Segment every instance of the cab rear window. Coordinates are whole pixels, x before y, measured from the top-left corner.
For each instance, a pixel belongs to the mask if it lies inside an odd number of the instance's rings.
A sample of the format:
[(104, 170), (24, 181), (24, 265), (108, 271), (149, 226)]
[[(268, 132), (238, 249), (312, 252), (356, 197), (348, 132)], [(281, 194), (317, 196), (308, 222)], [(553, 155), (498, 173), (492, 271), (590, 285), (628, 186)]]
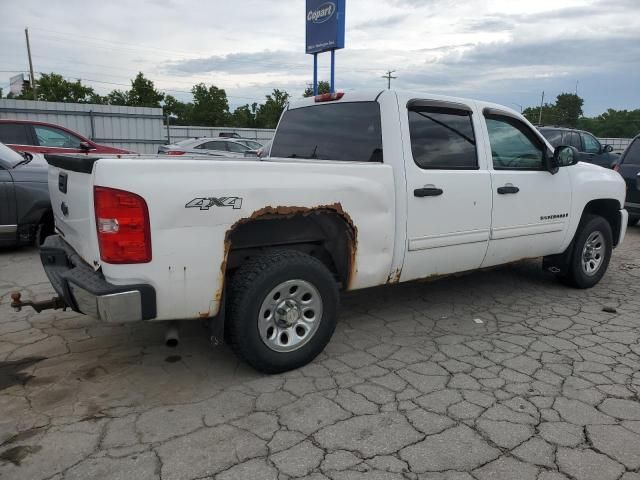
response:
[(380, 113), (379, 103), (375, 102), (353, 102), (318, 105), (285, 111), (278, 127), (271, 151), (271, 157), (275, 157), (365, 162), (382, 162), (383, 158)]

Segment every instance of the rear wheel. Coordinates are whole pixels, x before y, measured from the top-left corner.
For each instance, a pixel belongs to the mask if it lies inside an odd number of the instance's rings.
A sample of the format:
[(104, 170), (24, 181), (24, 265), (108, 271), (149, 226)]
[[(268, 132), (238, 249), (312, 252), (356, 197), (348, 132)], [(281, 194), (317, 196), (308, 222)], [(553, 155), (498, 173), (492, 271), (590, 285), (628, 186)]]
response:
[(337, 285), (330, 271), (316, 258), (294, 250), (272, 252), (249, 259), (235, 273), (231, 282), (228, 324), (229, 337), (235, 352), (255, 369), (267, 373), (278, 373), (297, 368), (310, 362), (321, 352), (329, 341), (335, 329), (338, 300)]
[(573, 249), (569, 252), (571, 256), (567, 273), (559, 277), (563, 283), (578, 288), (591, 288), (599, 282), (606, 272), (611, 257), (613, 246), (613, 238), (610, 225), (604, 218), (594, 215), (586, 215), (582, 220), (575, 237)]

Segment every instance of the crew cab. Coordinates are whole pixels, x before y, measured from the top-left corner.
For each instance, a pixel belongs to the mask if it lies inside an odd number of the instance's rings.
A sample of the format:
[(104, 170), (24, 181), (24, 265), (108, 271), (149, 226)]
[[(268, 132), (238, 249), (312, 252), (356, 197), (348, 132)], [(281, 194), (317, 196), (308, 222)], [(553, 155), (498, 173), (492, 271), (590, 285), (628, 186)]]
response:
[(598, 283), (605, 273), (614, 247), (622, 242), (626, 233), (625, 185), (618, 173), (578, 161), (576, 149), (567, 145), (552, 150), (544, 138), (521, 114), (499, 105), (468, 99), (387, 90), (373, 93), (327, 94), (293, 103), (282, 114), (268, 157), (261, 161), (160, 156), (146, 159), (48, 156), (50, 190), (58, 235), (47, 239), (41, 253), (43, 265), (63, 304), (111, 323), (156, 320), (209, 319), (217, 333), (221, 327), (237, 353), (258, 371), (279, 372), (305, 365), (323, 350), (336, 326), (339, 292), (468, 271), (543, 256), (543, 267), (572, 287), (589, 288)]

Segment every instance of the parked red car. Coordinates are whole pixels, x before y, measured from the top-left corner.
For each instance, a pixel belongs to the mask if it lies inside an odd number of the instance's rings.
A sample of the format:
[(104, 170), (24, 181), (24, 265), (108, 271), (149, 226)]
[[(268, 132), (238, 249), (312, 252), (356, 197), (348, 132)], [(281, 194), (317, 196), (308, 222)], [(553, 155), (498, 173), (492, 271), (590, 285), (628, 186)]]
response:
[(0, 141), (14, 150), (35, 153), (87, 153), (110, 154), (126, 154), (131, 152), (121, 149), (98, 144), (73, 131), (61, 126), (49, 123), (25, 120), (14, 120), (0, 119)]

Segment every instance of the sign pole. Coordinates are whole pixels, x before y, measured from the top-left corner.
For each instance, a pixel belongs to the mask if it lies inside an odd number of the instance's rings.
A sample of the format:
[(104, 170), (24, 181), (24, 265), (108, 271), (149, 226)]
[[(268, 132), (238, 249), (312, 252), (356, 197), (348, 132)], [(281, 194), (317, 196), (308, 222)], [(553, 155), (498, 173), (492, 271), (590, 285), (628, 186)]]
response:
[(331, 62), (330, 83), (330, 92), (333, 93), (335, 92), (335, 49), (331, 49)]
[(317, 78), (318, 62), (317, 58), (318, 54), (314, 53), (313, 55), (314, 61), (313, 86), (314, 97), (318, 95), (318, 82)]

